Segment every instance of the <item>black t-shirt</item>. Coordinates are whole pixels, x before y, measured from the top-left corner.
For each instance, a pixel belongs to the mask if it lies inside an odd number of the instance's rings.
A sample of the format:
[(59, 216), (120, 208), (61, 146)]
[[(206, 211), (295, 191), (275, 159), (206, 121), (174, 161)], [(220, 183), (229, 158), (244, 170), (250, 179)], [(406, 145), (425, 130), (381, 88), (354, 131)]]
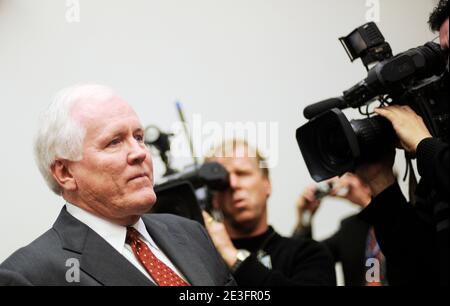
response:
[[(233, 274), (239, 286), (286, 286), (309, 285), (336, 285), (334, 265), (331, 256), (325, 247), (317, 242), (300, 238), (289, 238), (283, 237), (276, 233), (271, 226), (267, 231), (261, 235), (249, 238), (237, 239), (233, 240), (234, 246), (238, 249), (245, 249), (253, 253), (238, 268)], [(261, 260), (257, 257), (264, 258)]]

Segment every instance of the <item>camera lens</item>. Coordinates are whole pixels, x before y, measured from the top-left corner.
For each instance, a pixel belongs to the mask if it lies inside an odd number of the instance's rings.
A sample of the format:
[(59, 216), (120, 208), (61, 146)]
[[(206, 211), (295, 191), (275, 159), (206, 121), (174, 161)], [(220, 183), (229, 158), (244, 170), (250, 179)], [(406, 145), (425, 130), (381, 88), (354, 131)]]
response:
[(351, 158), (351, 151), (347, 141), (347, 139), (342, 128), (336, 125), (332, 125), (328, 131), (320, 132), (317, 138), (318, 142), (317, 147), (319, 148), (318, 152), (320, 153), (323, 164), (331, 171), (335, 171), (336, 167), (337, 167), (343, 164), (348, 163), (349, 158)]

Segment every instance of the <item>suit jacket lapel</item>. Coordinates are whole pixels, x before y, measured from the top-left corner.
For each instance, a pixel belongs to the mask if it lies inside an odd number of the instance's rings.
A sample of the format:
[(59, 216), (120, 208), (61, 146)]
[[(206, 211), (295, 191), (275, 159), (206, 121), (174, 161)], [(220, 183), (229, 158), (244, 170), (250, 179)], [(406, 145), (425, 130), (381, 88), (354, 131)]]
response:
[(119, 253), (103, 239), (93, 231), (89, 231), (87, 237), (80, 265), (81, 269), (104, 285), (111, 286), (124, 286), (129, 285), (144, 286), (155, 285), (121, 254)]
[(154, 219), (149, 216), (143, 219), (146, 226), (147, 230), (152, 238), (158, 246), (187, 279), (191, 285), (200, 286), (206, 286), (214, 283), (205, 267), (201, 264), (202, 260), (195, 255), (199, 253), (194, 251), (193, 251), (191, 246), (187, 240), (186, 236), (181, 236), (174, 233), (170, 232), (166, 225)]
[(155, 285), (126, 259), (123, 255), (119, 253), (102, 238), (87, 226), (69, 214), (64, 207), (54, 225), (54, 229), (58, 232), (64, 249), (80, 254), (80, 269), (95, 279), (101, 284), (106, 285), (131, 285), (144, 286)]

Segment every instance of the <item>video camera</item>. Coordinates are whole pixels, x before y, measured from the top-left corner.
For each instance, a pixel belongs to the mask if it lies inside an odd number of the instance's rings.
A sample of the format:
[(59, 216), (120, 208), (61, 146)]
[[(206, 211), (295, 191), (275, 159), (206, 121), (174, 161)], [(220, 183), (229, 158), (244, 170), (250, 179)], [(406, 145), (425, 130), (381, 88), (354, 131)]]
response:
[(182, 171), (177, 171), (171, 166), (170, 155), (170, 138), (173, 134), (163, 132), (153, 124), (146, 128), (145, 144), (157, 150), (166, 168), (165, 173), (154, 189), (157, 196), (157, 200), (149, 213), (169, 213), (195, 220), (204, 225), (201, 209), (211, 212), (212, 208), (212, 192), (226, 190), (229, 186), (229, 175), (227, 171), (220, 163), (214, 162), (207, 162), (200, 165), (196, 164), (186, 168)]
[[(296, 136), (298, 144), (312, 178), (318, 182), (352, 171), (361, 163), (379, 161), (393, 146), (396, 136), (391, 124), (387, 119), (369, 113), (368, 108), (371, 102), (378, 100), (382, 106), (395, 104), (400, 105), (409, 105), (424, 121), (431, 134), (436, 137), (448, 142), (449, 97), (448, 92), (448, 54), (441, 50), (440, 45), (432, 42), (393, 56), (389, 45), (374, 22), (370, 22), (356, 29), (347, 36), (340, 39), (351, 60), (360, 58), (368, 71), (367, 77), (343, 93), (341, 97), (328, 99), (308, 106), (304, 110), (304, 117), (310, 121), (297, 129)], [(348, 108), (357, 108), (368, 118), (349, 121), (341, 110)], [(370, 64), (376, 65), (369, 69)], [(365, 106), (366, 112), (361, 108)]]

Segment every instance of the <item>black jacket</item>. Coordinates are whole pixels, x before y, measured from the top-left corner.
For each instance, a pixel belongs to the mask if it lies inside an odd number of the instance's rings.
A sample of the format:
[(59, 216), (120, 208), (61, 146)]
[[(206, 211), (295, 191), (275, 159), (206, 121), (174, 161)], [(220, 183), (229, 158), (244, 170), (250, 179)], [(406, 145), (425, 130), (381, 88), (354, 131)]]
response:
[(448, 234), (449, 216), (449, 149), (448, 145), (436, 139), (429, 138), (422, 141), (417, 148), (417, 160), (418, 170), (422, 178), (416, 190), (416, 206), (409, 205), (397, 184), (392, 185), (378, 195), (359, 215), (374, 226), (378, 242), (386, 258), (389, 283), (394, 285), (399, 284), (449, 284), (449, 238)]
[(366, 247), (368, 235), (370, 229), (370, 225), (359, 217), (359, 215), (354, 215), (342, 220), (339, 230), (334, 235), (321, 242), (325, 244), (332, 254), (335, 262), (341, 262), (343, 270), (345, 285), (350, 286), (362, 286), (366, 283), (365, 279), (366, 269), (365, 265)]
[[(322, 285), (335, 286), (335, 277), (334, 266), (330, 255), (324, 246), (314, 241), (300, 238), (286, 238), (279, 235), (270, 227), (266, 233), (256, 237), (233, 240), (234, 246), (239, 249), (246, 249), (253, 254), (245, 260), (234, 273), (235, 280), (239, 286), (290, 286), (313, 285)], [(257, 252), (261, 249), (271, 257), (272, 269), (266, 268), (257, 258)]]
[[(325, 245), (330, 252), (335, 263), (341, 262), (344, 276), (344, 282), (346, 286), (362, 286), (366, 284), (365, 276), (367, 269), (365, 266), (366, 247), (369, 231), (371, 227), (369, 223), (365, 221), (358, 215), (353, 215), (342, 220), (339, 228), (332, 236), (320, 242)], [(312, 227), (308, 227), (299, 229), (294, 232), (293, 237), (303, 237), (308, 239), (312, 239)]]

